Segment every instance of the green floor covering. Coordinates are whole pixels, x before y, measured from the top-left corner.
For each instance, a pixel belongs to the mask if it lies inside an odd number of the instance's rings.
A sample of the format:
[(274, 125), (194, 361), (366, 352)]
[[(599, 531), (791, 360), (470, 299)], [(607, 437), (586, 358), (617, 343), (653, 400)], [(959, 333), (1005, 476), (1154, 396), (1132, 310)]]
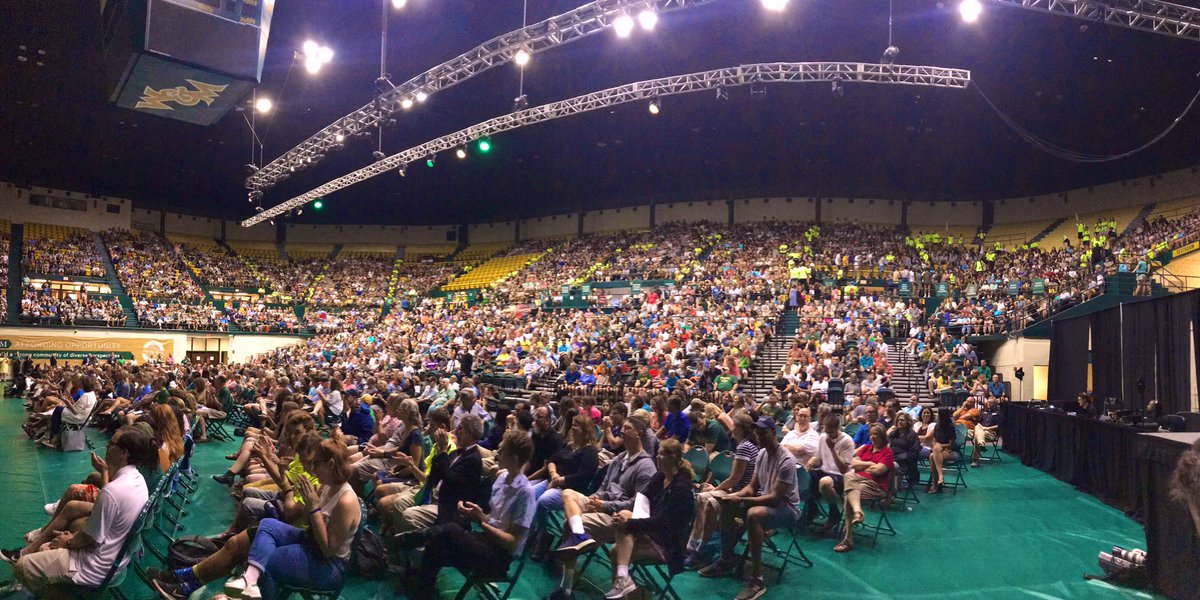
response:
[[(1153, 596), (1082, 579), (1083, 573), (1097, 573), (1096, 552), (1116, 543), (1128, 547), (1146, 547), (1141, 527), (1121, 513), (1051, 477), (1005, 456), (1004, 462), (970, 470), (967, 489), (940, 497), (927, 497), (910, 513), (892, 516), (900, 535), (881, 538), (876, 550), (861, 542), (856, 550), (843, 556), (833, 552), (833, 541), (808, 536), (801, 544), (816, 563), (813, 569), (790, 567), (782, 584), (775, 584), (768, 574), (768, 598), (975, 598), (991, 600), (1013, 598), (1149, 598)], [(42, 505), (56, 499), (66, 485), (77, 482), (91, 470), (86, 453), (65, 453), (39, 448), (26, 439), (19, 426), (24, 414), (20, 399), (0, 400), (0, 483), (6, 515), (0, 524), (0, 545), (17, 547), (24, 532), (46, 523)], [(223, 531), (233, 518), (234, 504), (223, 487), (208, 476), (224, 472), (233, 443), (199, 445), (194, 467), (204, 476), (185, 520), (186, 533), (207, 534)], [(687, 572), (675, 580), (681, 598), (734, 598), (741, 584), (732, 580), (706, 580)], [(539, 599), (553, 588), (558, 576), (542, 564), (530, 563), (512, 597), (521, 600)], [(396, 597), (390, 585), (382, 582), (354, 580), (342, 594), (346, 600)], [(579, 598), (601, 598), (608, 587), (607, 573), (597, 565), (588, 569), (587, 577), (599, 590), (583, 585)], [(456, 572), (444, 572), (437, 583), (443, 598), (452, 598), (462, 579)], [(137, 577), (131, 576), (123, 588), (132, 599), (154, 597)], [(11, 568), (0, 565), (0, 580), (11, 580)], [(221, 590), (217, 583), (199, 595), (204, 599)], [(93, 430), (91, 434), (102, 449), (104, 440)]]

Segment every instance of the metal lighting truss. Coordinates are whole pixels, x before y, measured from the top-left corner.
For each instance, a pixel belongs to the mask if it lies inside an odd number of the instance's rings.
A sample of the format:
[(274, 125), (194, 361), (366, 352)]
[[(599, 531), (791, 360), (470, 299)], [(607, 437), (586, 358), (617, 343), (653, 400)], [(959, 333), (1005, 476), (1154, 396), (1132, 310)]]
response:
[(1200, 42), (1200, 9), (1156, 0), (992, 0), (997, 3), (1104, 23)]
[(255, 215), (241, 222), (242, 227), (248, 227), (303, 206), (309, 201), (447, 150), (467, 144), (477, 139), (522, 127), (630, 102), (705, 90), (763, 83), (808, 82), (855, 82), (965, 89), (970, 83), (971, 74), (969, 70), (928, 66), (892, 65), (849, 62), (816, 62), (812, 63), (759, 63), (631, 83), (503, 115), (429, 141), (373, 163)]
[(252, 174), (246, 181), (246, 189), (261, 191), (269, 188), (297, 169), (305, 168), (321, 160), (327, 151), (339, 148), (351, 136), (370, 132), (403, 108), (403, 102), (414, 103), (419, 92), (428, 96), (467, 80), (494, 67), (511, 62), (521, 49), (532, 55), (560, 45), (575, 41), (610, 28), (614, 20), (623, 15), (634, 16), (643, 9), (661, 13), (711, 3), (717, 0), (597, 0), (576, 9), (494, 38), (391, 89), (383, 92), (370, 103), (330, 124)]

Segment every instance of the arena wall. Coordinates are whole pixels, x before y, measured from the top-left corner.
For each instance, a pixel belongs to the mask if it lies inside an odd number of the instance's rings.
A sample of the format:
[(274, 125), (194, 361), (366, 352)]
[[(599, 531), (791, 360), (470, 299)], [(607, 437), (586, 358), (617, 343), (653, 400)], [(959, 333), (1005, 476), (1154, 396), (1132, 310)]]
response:
[(523, 240), (544, 238), (573, 237), (578, 233), (578, 213), (555, 215), (520, 220), (520, 239)]
[(909, 204), (908, 211), (908, 223), (911, 227), (915, 225), (934, 226), (981, 226), (983, 216), (983, 202), (937, 202), (917, 201)]
[(590, 233), (612, 231), (648, 229), (650, 225), (648, 206), (628, 207), (584, 212), (584, 233)]
[(274, 335), (269, 336), (259, 335), (232, 335), (227, 337), (230, 350), (228, 358), (229, 362), (244, 362), (254, 357), (274, 350), (280, 347), (289, 346), (301, 342), (305, 338)]
[[(113, 228), (130, 228), (132, 203), (128, 200), (38, 187), (24, 188), (0, 182), (0, 218), (15, 223), (40, 223), (82, 228), (97, 231)], [(79, 210), (31, 204), (31, 198), (35, 195), (53, 196), (78, 205)]]
[(702, 201), (698, 202), (676, 201), (678, 202), (660, 203), (655, 206), (655, 224), (662, 224), (670, 222), (688, 222), (711, 221), (724, 224), (728, 221), (728, 208), (725, 201)]
[(164, 227), (166, 233), (176, 233), (217, 239), (221, 238), (221, 220), (217, 219), (172, 213), (166, 213)]
[[(1012, 399), (1020, 401), (1045, 400), (1047, 388), (1046, 376), (1048, 372), (1050, 340), (1021, 337), (1005, 341), (992, 354), (992, 365), (996, 372), (1001, 374), (1003, 379), (1012, 383)], [(1013, 374), (1017, 366), (1024, 367), (1025, 379), (1020, 383)]]
[(742, 199), (734, 203), (734, 223), (746, 223), (767, 220), (792, 221), (811, 221), (816, 219), (816, 199), (812, 197), (794, 197), (790, 198), (764, 198)]
[(885, 224), (897, 224), (901, 223), (902, 202), (876, 199), (829, 198), (822, 199), (821, 214), (821, 221), (825, 223), (847, 222), (856, 223)]
[[(359, 225), (342, 225), (288, 224), (286, 236), (288, 242), (299, 243), (333, 244), (341, 243), (397, 245), (401, 243), (405, 228), (401, 226)], [(227, 230), (227, 236), (237, 240), (237, 231)], [(444, 243), (444, 239), (440, 243)]]
[(511, 242), (516, 240), (516, 228), (514, 220), (506, 222), (482, 224), (473, 224), (468, 226), (468, 232), (470, 243), (482, 243)]

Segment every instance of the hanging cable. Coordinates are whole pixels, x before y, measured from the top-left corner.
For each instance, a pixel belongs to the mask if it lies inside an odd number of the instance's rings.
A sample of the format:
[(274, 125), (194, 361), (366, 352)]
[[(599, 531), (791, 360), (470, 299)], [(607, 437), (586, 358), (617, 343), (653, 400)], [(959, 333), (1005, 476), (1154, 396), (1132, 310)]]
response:
[(973, 86), (985, 101), (1003, 122), (1030, 144), (1048, 154), (1069, 161), (1081, 163), (1098, 163), (1109, 162), (1126, 158), (1143, 151), (1165, 138), (1184, 118), (1191, 110), (1200, 97), (1200, 88), (1196, 92), (1180, 114), (1166, 128), (1144, 144), (1131, 150), (1117, 154), (1097, 154), (1080, 152), (1061, 147), (1038, 136), (1017, 123), (996, 106), (984, 92), (977, 82), (973, 82)]
[[(528, 0), (523, 0), (522, 29), (528, 27), (527, 18)], [(523, 96), (524, 67), (521, 65), (519, 72), (519, 88), (518, 97)]]

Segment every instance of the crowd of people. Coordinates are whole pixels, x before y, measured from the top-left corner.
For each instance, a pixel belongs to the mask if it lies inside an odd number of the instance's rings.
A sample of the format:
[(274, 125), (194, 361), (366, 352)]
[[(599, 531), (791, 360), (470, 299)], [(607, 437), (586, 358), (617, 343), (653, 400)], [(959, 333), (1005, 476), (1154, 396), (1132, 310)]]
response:
[(134, 302), (134, 307), (138, 316), (139, 324), (143, 327), (163, 329), (174, 329), (204, 331), (228, 331), (229, 318), (226, 314), (207, 303), (194, 303), (170, 299), (159, 300), (139, 299)]
[(84, 230), (72, 230), (62, 237), (26, 237), (24, 243), (22, 266), (24, 272), (33, 274), (98, 277), (105, 277), (105, 271), (90, 231)]
[(262, 333), (286, 333), (296, 334), (304, 332), (303, 325), (291, 306), (274, 306), (263, 303), (240, 302), (226, 304), (225, 313), (228, 319), (240, 329), (247, 332)]
[(329, 308), (354, 307), (380, 309), (388, 292), (389, 282), (395, 260), (391, 258), (371, 257), (357, 257), (355, 258), (340, 258), (330, 262), (327, 272), (313, 287), (313, 291), (307, 302), (308, 306), (317, 306)]
[(41, 325), (83, 325), (113, 327), (119, 327), (124, 325), (126, 317), (118, 300), (111, 296), (95, 296), (83, 291), (53, 289), (48, 282), (40, 285), (30, 284), (23, 292), (21, 303), (21, 319), (26, 322)]
[(165, 240), (151, 233), (119, 229), (110, 229), (102, 234), (118, 277), (127, 294), (134, 300), (152, 300), (172, 299), (199, 303), (204, 297), (203, 292), (190, 275), (186, 273)]
[(255, 272), (240, 258), (222, 247), (204, 248), (187, 243), (176, 243), (175, 248), (187, 268), (192, 268), (199, 279), (205, 286), (225, 288), (245, 288), (256, 289), (264, 285), (263, 278)]

